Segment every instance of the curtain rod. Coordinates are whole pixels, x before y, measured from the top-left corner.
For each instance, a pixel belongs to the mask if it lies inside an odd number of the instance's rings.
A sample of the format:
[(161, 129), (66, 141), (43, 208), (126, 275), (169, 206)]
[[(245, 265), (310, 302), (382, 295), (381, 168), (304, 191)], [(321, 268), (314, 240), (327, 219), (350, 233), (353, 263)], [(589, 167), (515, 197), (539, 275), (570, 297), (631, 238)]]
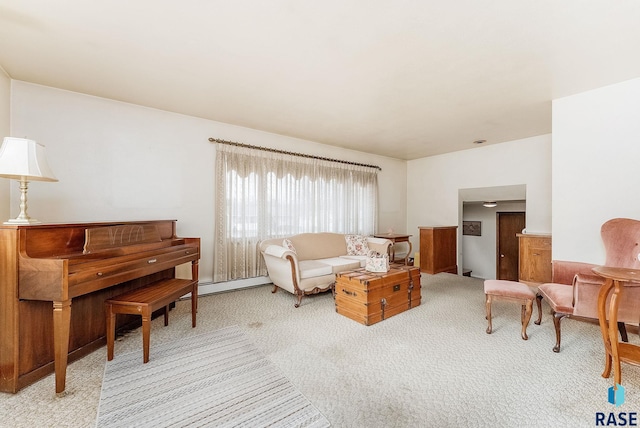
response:
[(383, 169), (376, 165), (365, 164), (323, 157), (316, 156), (293, 152), (286, 151), (264, 147), (251, 145), (235, 142), (220, 139), (212, 138), (210, 137), (208, 140), (213, 143), (217, 143), (259, 150), (288, 155), (310, 158), (320, 160), (333, 162), (366, 167), (375, 168), (381, 171)]

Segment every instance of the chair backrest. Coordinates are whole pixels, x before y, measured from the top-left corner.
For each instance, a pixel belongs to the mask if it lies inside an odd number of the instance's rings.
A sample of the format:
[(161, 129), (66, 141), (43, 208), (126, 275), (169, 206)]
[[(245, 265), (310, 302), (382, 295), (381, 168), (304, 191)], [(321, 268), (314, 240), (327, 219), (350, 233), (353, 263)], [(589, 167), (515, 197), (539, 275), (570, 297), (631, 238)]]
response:
[(640, 254), (640, 221), (626, 218), (615, 218), (604, 223), (601, 228), (601, 236), (605, 247), (606, 255), (605, 266), (634, 269), (640, 269), (640, 259), (638, 258)]

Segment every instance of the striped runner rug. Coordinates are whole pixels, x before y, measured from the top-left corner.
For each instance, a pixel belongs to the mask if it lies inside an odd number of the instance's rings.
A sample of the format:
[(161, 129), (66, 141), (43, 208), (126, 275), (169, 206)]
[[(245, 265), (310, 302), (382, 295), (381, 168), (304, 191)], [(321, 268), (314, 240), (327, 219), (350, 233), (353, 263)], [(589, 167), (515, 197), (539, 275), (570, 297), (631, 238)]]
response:
[(291, 383), (236, 325), (215, 331), (151, 347), (150, 360), (147, 364), (142, 364), (142, 351), (118, 355), (106, 364), (100, 399), (96, 427), (305, 427), (318, 428), (331, 426), (328, 421)]

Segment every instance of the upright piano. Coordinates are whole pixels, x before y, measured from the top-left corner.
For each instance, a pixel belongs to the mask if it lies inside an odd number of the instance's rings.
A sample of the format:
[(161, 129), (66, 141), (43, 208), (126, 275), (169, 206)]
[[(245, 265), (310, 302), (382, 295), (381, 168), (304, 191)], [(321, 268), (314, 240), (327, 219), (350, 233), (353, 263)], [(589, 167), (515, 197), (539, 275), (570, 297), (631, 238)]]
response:
[[(175, 267), (190, 262), (192, 279), (197, 279), (200, 254), (200, 238), (180, 238), (176, 236), (176, 220), (145, 221), (26, 225), (0, 225), (0, 391), (13, 393), (55, 371), (56, 392), (62, 392), (65, 388), (67, 362), (81, 358), (105, 344), (106, 327), (104, 301), (111, 297), (162, 279), (175, 277)], [(121, 317), (118, 323), (118, 329), (135, 318)]]

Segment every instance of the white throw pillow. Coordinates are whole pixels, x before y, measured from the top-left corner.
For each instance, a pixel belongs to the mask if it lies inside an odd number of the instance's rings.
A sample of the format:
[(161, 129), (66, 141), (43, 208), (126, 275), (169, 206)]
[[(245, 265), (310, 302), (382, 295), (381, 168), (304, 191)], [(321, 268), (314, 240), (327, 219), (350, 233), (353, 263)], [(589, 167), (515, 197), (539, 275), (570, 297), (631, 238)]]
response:
[(364, 256), (368, 255), (369, 250), (366, 236), (362, 235), (345, 235), (345, 238), (347, 246), (347, 255), (354, 256)]

